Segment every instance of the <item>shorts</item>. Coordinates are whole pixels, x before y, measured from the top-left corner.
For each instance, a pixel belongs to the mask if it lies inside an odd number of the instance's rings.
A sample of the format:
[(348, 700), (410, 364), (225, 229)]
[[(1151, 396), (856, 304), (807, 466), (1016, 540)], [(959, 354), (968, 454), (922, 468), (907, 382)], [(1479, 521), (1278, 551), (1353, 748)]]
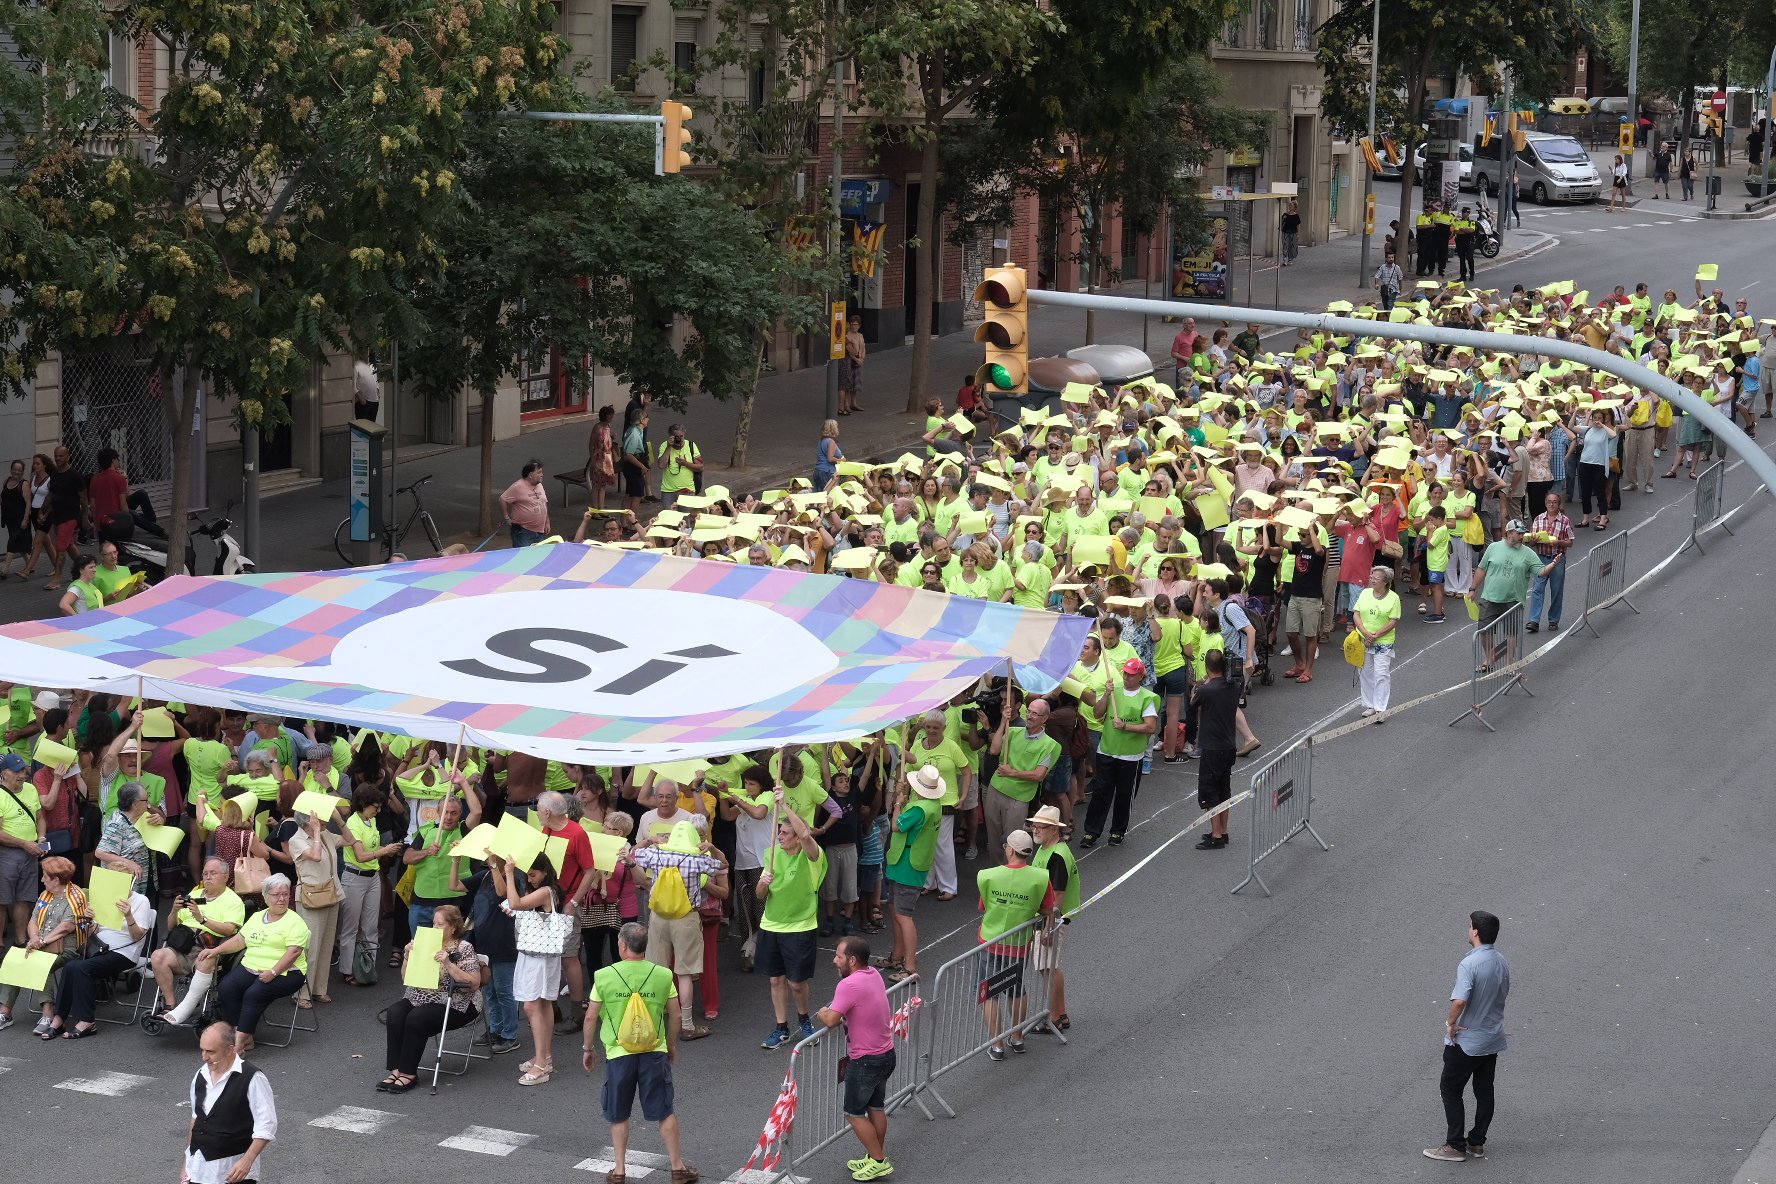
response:
[(1615, 178), (1612, 183), (1612, 187), (1619, 190), (1627, 190), (1627, 181), (1622, 178)]
[(884, 865), (879, 863), (866, 864), (860, 863), (857, 870), (857, 888), (860, 896), (873, 895), (878, 886), (883, 882)]
[(1435, 586), (1445, 585), (1446, 580), (1446, 571), (1430, 571), (1427, 576), (1429, 584)]
[(858, 875), (857, 848), (853, 843), (827, 847), (828, 869), (819, 889), (819, 899), (826, 902), (853, 903), (858, 899)]
[(814, 977), (816, 956), (816, 931), (811, 929), (793, 934), (760, 930), (754, 961), (756, 970), (770, 978), (782, 977), (793, 983), (808, 982)]
[(904, 884), (890, 880), (885, 880), (887, 895), (887, 902), (892, 911), (899, 915), (910, 919), (915, 915), (922, 891), (921, 886)]
[(1006, 951), (998, 947), (989, 946), (980, 950), (978, 956), (978, 985), (982, 991), (994, 976), (1015, 968), (1015, 973), (1007, 984), (1001, 987), (997, 994), (1010, 998), (1022, 998), (1025, 992), (1023, 978), (1024, 970), (1027, 963), (1027, 948), (1014, 953)]
[(39, 861), (37, 856), (20, 848), (8, 846), (0, 848), (0, 905), (28, 902), (35, 902), (39, 894)]
[(1231, 796), (1231, 776), (1236, 758), (1234, 750), (1206, 749), (1201, 752), (1198, 765), (1198, 807), (1208, 811), (1228, 801)]
[(897, 1053), (893, 1048), (883, 1053), (849, 1058), (845, 1069), (843, 1111), (848, 1117), (863, 1117), (871, 1110), (880, 1111), (885, 1110), (887, 1087), (897, 1064)]
[(1057, 758), (1042, 787), (1046, 794), (1056, 797), (1066, 796), (1070, 791), (1071, 782), (1074, 766), (1071, 755), (1063, 751)]
[(1044, 944), (1039, 937), (1035, 949), (1035, 969), (1040, 972), (1058, 969), (1060, 948), (1067, 926), (1063, 924), (1056, 924), (1053, 929), (1048, 943)]
[(579, 958), (581, 951), (581, 925), (575, 924), (569, 929), (567, 938), (564, 944), (563, 958)]
[(702, 916), (693, 911), (681, 917), (668, 919), (650, 912), (648, 922), (647, 960), (661, 966), (670, 966), (677, 975), (700, 975), (704, 969), (704, 946), (702, 930)]
[(1478, 626), (1484, 627), (1499, 619), (1516, 606), (1510, 602), (1496, 602), (1481, 598), (1481, 611)]
[(601, 1098), (603, 1117), (609, 1124), (628, 1122), (634, 1101), (639, 1092), (644, 1120), (658, 1123), (673, 1115), (674, 1087), (670, 1063), (665, 1052), (624, 1054), (608, 1060)]
[(1189, 667), (1186, 665), (1157, 676), (1156, 688), (1163, 698), (1182, 697), (1188, 693), (1190, 684)]
[(625, 496), (640, 497), (646, 495), (648, 475), (645, 470), (638, 470), (627, 464), (622, 465), (624, 490)]
[(977, 771), (969, 780), (969, 786), (967, 794), (959, 800), (954, 809), (957, 814), (967, 814), (976, 808), (980, 802), (980, 788), (984, 780), (989, 782), (991, 778), (985, 778)]
[(1320, 597), (1308, 597), (1296, 594), (1289, 597), (1285, 614), (1284, 633), (1302, 636), (1317, 635), (1323, 622), (1324, 604)]

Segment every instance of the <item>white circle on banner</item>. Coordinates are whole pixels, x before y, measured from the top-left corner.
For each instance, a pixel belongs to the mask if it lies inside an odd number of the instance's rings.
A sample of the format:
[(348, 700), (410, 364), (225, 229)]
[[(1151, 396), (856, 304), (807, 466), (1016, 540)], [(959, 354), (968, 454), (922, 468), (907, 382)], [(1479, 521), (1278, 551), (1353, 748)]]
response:
[(666, 718), (745, 709), (821, 677), (839, 664), (832, 650), (796, 621), (753, 603), (683, 591), (603, 588), (517, 591), (442, 599), (371, 620), (337, 641), (328, 664), (304, 667), (234, 666), (230, 670), (319, 683), (356, 684), (378, 690), (457, 702), (518, 705), (611, 717)]

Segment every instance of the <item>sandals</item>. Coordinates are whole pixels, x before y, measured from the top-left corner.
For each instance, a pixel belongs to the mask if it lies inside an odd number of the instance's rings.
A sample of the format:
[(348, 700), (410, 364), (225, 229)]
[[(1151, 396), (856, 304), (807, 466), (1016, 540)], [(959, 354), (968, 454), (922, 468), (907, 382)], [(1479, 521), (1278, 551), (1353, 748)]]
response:
[(99, 1027), (96, 1023), (83, 1029), (77, 1026), (71, 1029), (61, 1031), (61, 1039), (72, 1040), (85, 1038), (98, 1034)]
[(400, 953), (391, 954), (388, 964), (390, 968), (400, 969), (402, 957)]
[(553, 1075), (553, 1065), (547, 1066), (534, 1066), (520, 1077), (518, 1084), (522, 1086), (534, 1086), (546, 1083)]
[(956, 899), (956, 893), (946, 892), (940, 892), (936, 898), (938, 902), (948, 902)]
[(686, 1028), (681, 1025), (679, 1032), (680, 1041), (691, 1041), (709, 1037), (712, 1033), (710, 1028), (698, 1025)]
[(396, 1074), (393, 1082), (382, 1091), (393, 1094), (404, 1093), (414, 1089), (418, 1083), (417, 1077), (404, 1074)]
[(342, 975), (341, 981), (345, 985), (355, 987), (362, 985), (351, 975)]
[(1598, 518), (1600, 519), (1593, 525), (1593, 529), (1597, 531), (1602, 531), (1607, 530), (1609, 524), (1607, 515)]

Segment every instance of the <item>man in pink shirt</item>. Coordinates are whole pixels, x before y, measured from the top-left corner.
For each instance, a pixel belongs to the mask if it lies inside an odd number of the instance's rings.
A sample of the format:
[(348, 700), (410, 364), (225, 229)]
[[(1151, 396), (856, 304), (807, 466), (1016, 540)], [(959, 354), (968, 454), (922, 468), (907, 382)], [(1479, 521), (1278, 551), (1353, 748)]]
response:
[(524, 464), (519, 478), (500, 495), (501, 509), (510, 527), (512, 545), (518, 548), (538, 543), (551, 532), (544, 468), (541, 461), (533, 459)]
[(897, 1063), (886, 990), (881, 975), (870, 963), (870, 949), (864, 938), (852, 935), (840, 939), (833, 963), (841, 977), (831, 1004), (817, 1013), (818, 1021), (829, 1029), (845, 1023), (849, 1061), (844, 1074), (844, 1114), (866, 1151), (866, 1157), (847, 1161), (854, 1180), (867, 1181), (890, 1175), (893, 1169), (884, 1152), (888, 1123), (885, 1108), (888, 1084)]

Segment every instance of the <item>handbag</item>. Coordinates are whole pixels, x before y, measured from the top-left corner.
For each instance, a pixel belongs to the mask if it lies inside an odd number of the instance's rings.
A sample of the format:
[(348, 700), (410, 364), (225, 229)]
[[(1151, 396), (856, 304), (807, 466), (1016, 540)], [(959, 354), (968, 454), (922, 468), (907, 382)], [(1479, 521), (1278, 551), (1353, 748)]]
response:
[(73, 850), (73, 830), (66, 828), (59, 828), (48, 831), (45, 836), (45, 840), (48, 845), (47, 855), (64, 855)]
[(1361, 635), (1353, 629), (1346, 636), (1343, 642), (1343, 653), (1347, 662), (1354, 667), (1361, 668), (1366, 662), (1366, 646)]
[(238, 895), (255, 895), (261, 893), (264, 881), (271, 874), (268, 861), (262, 858), (248, 855), (237, 857), (234, 863), (232, 887)]
[(306, 909), (319, 909), (336, 906), (342, 901), (342, 893), (337, 879), (330, 879), (318, 884), (301, 884), (298, 889), (298, 903)]
[(1378, 547), (1379, 554), (1391, 558), (1400, 558), (1403, 554), (1402, 545), (1396, 540), (1383, 540)]
[(371, 944), (361, 943), (356, 946), (352, 977), (360, 986), (377, 984), (379, 977), (378, 961), (379, 947)]
[(514, 913), (516, 947), (518, 952), (541, 957), (562, 957), (576, 920), (569, 914), (553, 911), (525, 910)]
[(196, 931), (187, 925), (177, 925), (168, 930), (164, 940), (165, 946), (182, 955), (189, 954), (195, 947), (197, 943)]

